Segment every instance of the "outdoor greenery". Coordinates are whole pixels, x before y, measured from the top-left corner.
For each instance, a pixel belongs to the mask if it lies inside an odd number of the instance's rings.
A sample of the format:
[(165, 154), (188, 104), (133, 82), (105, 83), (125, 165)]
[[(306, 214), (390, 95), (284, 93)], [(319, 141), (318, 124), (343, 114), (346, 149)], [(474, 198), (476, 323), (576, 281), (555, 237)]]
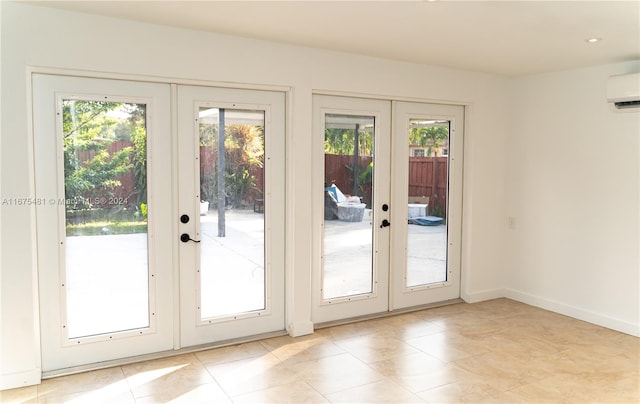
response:
[[(132, 156), (132, 162), (134, 171), (136, 196), (137, 205), (141, 210), (144, 205), (145, 209), (144, 215), (146, 218), (147, 185), (147, 177), (146, 173), (147, 167), (147, 135), (144, 126), (141, 125), (134, 128), (130, 133), (133, 145)], [(143, 120), (140, 124), (144, 124)]]
[(66, 236), (73, 236), (104, 235), (115, 234), (123, 234), (146, 233), (147, 229), (147, 221), (130, 221), (124, 222), (102, 221), (92, 221), (92, 222), (73, 224), (68, 224), (66, 227)]
[[(371, 162), (364, 168), (356, 164), (355, 168), (357, 171), (357, 180), (355, 185), (355, 189), (352, 189), (355, 195), (365, 197), (365, 190), (366, 186), (372, 184), (373, 174), (373, 162)], [(354, 179), (353, 178), (354, 164), (346, 164), (345, 167), (350, 173), (350, 178)], [(370, 204), (369, 199), (364, 203)]]
[[(348, 192), (363, 198), (365, 203), (370, 204), (370, 195), (367, 191), (370, 187), (372, 181), (373, 169), (373, 163), (370, 159), (373, 157), (374, 145), (374, 138), (372, 130), (359, 129), (356, 136), (356, 127), (350, 129), (342, 128), (325, 128), (324, 149), (326, 154), (331, 155), (354, 156), (358, 155), (358, 162), (352, 161), (343, 166), (349, 173), (350, 183), (340, 185)], [(363, 164), (363, 157), (368, 157)], [(334, 179), (327, 179), (328, 184)], [(367, 164), (366, 160), (370, 160)]]
[[(256, 172), (264, 168), (264, 127), (255, 125), (227, 124), (225, 128), (225, 185), (226, 205), (236, 207), (244, 207), (249, 205), (252, 198), (261, 198), (263, 191), (257, 184)], [(218, 125), (200, 123), (200, 146), (209, 149), (209, 153), (202, 158), (210, 162), (209, 166), (204, 167), (201, 173), (201, 200), (209, 201), (212, 206), (217, 206), (218, 196), (218, 174), (217, 157), (218, 139)]]
[(447, 142), (449, 134), (448, 128), (444, 126), (430, 126), (428, 127), (415, 127), (410, 129), (409, 140), (409, 145), (416, 145), (427, 149), (426, 156), (431, 157), (429, 156), (437, 155), (437, 150)]
[[(409, 136), (409, 144), (427, 148), (426, 157), (437, 157), (437, 152), (441, 147), (447, 143), (449, 135), (449, 130), (447, 126), (440, 125), (442, 126), (435, 126), (417, 127), (411, 128)], [(437, 194), (433, 194), (429, 203), (429, 214), (433, 216), (445, 218), (445, 213)]]
[[(355, 129), (349, 129), (327, 128), (325, 131), (325, 137), (324, 146), (325, 154), (346, 155), (352, 155), (356, 152), (355, 143)], [(358, 131), (358, 147), (357, 151), (359, 156), (372, 156), (374, 144), (373, 133), (369, 131)]]
[[(146, 110), (145, 105), (93, 100), (62, 100), (62, 119), (64, 162), (64, 181), (68, 234), (118, 234), (145, 231), (147, 214), (147, 155)], [(225, 126), (225, 192), (227, 206), (243, 207), (251, 204), (251, 199), (262, 197), (263, 190), (258, 186), (256, 174), (264, 168), (264, 126), (229, 124)], [(324, 153), (335, 155), (369, 157), (373, 156), (374, 140), (373, 131), (363, 129), (355, 133), (355, 129), (327, 128), (325, 134)], [(205, 149), (210, 158), (201, 173), (201, 198), (216, 207), (218, 198), (217, 167), (216, 160), (219, 125), (200, 123), (200, 149)], [(444, 126), (412, 127), (409, 136), (410, 144), (426, 148), (428, 156), (437, 155), (437, 151), (448, 140), (448, 129)], [(361, 196), (372, 180), (373, 162), (365, 166), (351, 163), (344, 166), (355, 184), (351, 184)], [(122, 177), (133, 174), (134, 185), (127, 195), (122, 195)], [(117, 141), (125, 141), (127, 146), (111, 150), (110, 145)]]
[[(140, 220), (146, 220), (146, 213), (142, 214), (142, 206), (146, 204), (146, 150), (145, 105), (89, 100), (63, 100), (62, 109), (63, 150), (64, 156), (64, 181), (68, 235), (79, 234), (76, 230), (80, 227), (99, 230), (86, 230), (91, 234), (112, 234), (142, 231), (147, 224)], [(135, 179), (135, 185), (130, 194), (122, 195), (121, 178), (132, 172)], [(126, 141), (130, 146), (110, 151), (110, 145), (116, 141)], [(123, 225), (127, 222), (138, 223), (135, 225)], [(117, 216), (117, 221), (109, 218)]]
[[(449, 135), (447, 126), (429, 126), (427, 127), (417, 127), (411, 128), (409, 135), (409, 144), (427, 148), (427, 155), (431, 156), (435, 154), (437, 149), (445, 145)], [(346, 129), (326, 128), (325, 133), (324, 149), (325, 154), (346, 155), (353, 155), (356, 150), (355, 145), (355, 129)], [(358, 136), (358, 147), (357, 151), (359, 156), (372, 156), (374, 144), (373, 133), (369, 131), (359, 131)]]
[[(369, 157), (373, 156), (374, 139), (371, 131), (359, 130), (356, 144), (355, 128), (348, 129), (344, 128), (325, 128), (324, 149), (326, 155), (349, 156)], [(425, 157), (437, 157), (439, 150), (447, 145), (449, 134), (449, 129), (445, 124), (430, 126), (424, 126), (411, 127), (409, 134), (409, 145), (426, 149)], [(360, 166), (352, 161), (346, 164), (342, 163), (348, 175), (337, 175), (336, 177), (342, 179), (341, 187), (348, 192), (363, 197), (365, 203), (369, 204), (367, 192), (370, 188), (373, 177), (373, 162), (369, 162), (366, 167), (360, 158)], [(431, 195), (431, 200), (429, 208), (430, 214), (441, 217), (445, 217), (445, 212), (437, 195)], [(327, 186), (333, 182), (334, 178), (325, 178)], [(325, 161), (335, 161), (331, 159)]]

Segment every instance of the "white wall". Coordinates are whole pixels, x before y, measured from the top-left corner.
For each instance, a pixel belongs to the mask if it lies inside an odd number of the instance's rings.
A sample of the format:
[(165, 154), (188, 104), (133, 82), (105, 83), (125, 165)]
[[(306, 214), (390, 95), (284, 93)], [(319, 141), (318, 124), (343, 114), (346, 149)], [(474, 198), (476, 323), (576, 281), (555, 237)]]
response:
[(507, 150), (507, 181), (508, 215), (515, 218), (515, 228), (507, 233), (507, 296), (582, 319), (640, 336), (639, 196), (640, 192), (640, 112), (626, 113), (611, 111), (606, 101), (606, 84), (608, 76), (640, 71), (640, 62), (637, 61), (513, 79), (511, 91), (510, 128)]
[[(2, 1), (2, 156), (2, 197), (26, 197), (32, 194), (28, 123), (27, 66), (60, 68), (174, 79), (284, 86), (291, 89), (288, 177), (289, 195), (310, 195), (312, 96), (314, 90), (333, 91), (393, 98), (464, 101), (471, 103), (466, 119), (462, 296), (470, 302), (502, 295), (506, 197), (505, 160), (508, 79), (498, 76), (416, 65), (159, 26), (73, 13)], [(2, 332), (0, 389), (38, 382), (40, 374), (37, 296), (37, 275), (33, 241), (34, 212), (26, 207), (2, 206), (1, 309)], [(308, 330), (310, 325), (310, 281), (312, 234), (308, 203), (291, 197), (288, 222), (289, 320), (288, 328), (295, 334)]]
[[(2, 303), (2, 261), (0, 258), (0, 306)], [(2, 316), (2, 310), (0, 310), (0, 347), (3, 347), (2, 340), (2, 329), (3, 325)], [(0, 71), (2, 66), (2, 31), (0, 28)], [(0, 348), (0, 375), (2, 375), (2, 351)], [(2, 252), (2, 233), (0, 230), (0, 255)], [(0, 74), (0, 95), (2, 94), (2, 76), (1, 71)], [(2, 8), (3, 4), (0, 1), (0, 24), (2, 20)], [(0, 156), (2, 156), (2, 142), (0, 137)], [(2, 190), (2, 181), (0, 181), (0, 196), (3, 195)], [(0, 96), (0, 111), (2, 111), (2, 97)], [(2, 177), (2, 164), (0, 164), (0, 180)], [(0, 223), (2, 223), (2, 209), (0, 209)], [(0, 129), (2, 126), (2, 114), (0, 114)], [(0, 389), (2, 384), (0, 383)]]

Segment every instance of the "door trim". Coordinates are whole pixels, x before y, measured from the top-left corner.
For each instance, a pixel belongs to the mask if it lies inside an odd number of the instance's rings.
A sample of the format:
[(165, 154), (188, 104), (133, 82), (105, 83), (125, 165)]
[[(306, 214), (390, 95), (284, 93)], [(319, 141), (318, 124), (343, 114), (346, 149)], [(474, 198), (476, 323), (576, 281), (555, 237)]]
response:
[(28, 78), (35, 74), (40, 74), (84, 78), (107, 79), (112, 80), (142, 82), (173, 85), (185, 85), (201, 87), (214, 87), (219, 88), (242, 89), (261, 91), (269, 91), (289, 93), (292, 91), (291, 86), (254, 83), (222, 81), (195, 79), (191, 79), (180, 77), (165, 77), (139, 74), (108, 72), (89, 70), (54, 67), (28, 65), (26, 69)]

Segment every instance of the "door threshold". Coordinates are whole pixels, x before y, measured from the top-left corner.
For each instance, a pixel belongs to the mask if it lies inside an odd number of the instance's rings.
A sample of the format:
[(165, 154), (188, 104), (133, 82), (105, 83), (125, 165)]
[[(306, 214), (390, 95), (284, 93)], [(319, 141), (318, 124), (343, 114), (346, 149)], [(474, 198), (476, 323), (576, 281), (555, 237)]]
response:
[[(258, 341), (281, 336), (288, 335), (286, 330), (279, 331), (232, 339), (206, 344), (165, 351), (106, 361), (84, 365), (48, 371), (42, 372), (42, 380), (50, 379), (65, 376), (131, 364), (136, 363), (165, 358), (212, 349)], [(314, 330), (352, 323), (387, 317), (460, 303), (464, 303), (464, 300), (458, 298), (450, 300), (384, 312), (315, 324)]]
[(457, 298), (439, 302), (405, 308), (360, 316), (349, 318), (314, 324), (314, 329), (319, 329), (326, 328), (369, 320), (395, 316), (397, 315), (429, 309), (461, 303), (465, 303), (463, 299), (459, 298)]
[(278, 331), (231, 339), (212, 343), (193, 346), (172, 350), (158, 352), (130, 357), (111, 360), (84, 365), (60, 369), (42, 372), (42, 380), (50, 379), (65, 376), (109, 368), (165, 358), (217, 348), (242, 344), (287, 335), (286, 330)]

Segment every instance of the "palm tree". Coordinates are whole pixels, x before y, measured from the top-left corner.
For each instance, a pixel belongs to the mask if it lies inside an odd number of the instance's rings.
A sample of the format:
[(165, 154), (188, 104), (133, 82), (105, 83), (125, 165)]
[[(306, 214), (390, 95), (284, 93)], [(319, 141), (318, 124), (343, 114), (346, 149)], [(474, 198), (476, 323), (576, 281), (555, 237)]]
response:
[(427, 147), (427, 156), (431, 157), (432, 153), (437, 158), (437, 150), (444, 145), (448, 138), (449, 132), (447, 126), (431, 126), (429, 127), (417, 127), (411, 128), (409, 138), (410, 145), (417, 145), (424, 148)]

